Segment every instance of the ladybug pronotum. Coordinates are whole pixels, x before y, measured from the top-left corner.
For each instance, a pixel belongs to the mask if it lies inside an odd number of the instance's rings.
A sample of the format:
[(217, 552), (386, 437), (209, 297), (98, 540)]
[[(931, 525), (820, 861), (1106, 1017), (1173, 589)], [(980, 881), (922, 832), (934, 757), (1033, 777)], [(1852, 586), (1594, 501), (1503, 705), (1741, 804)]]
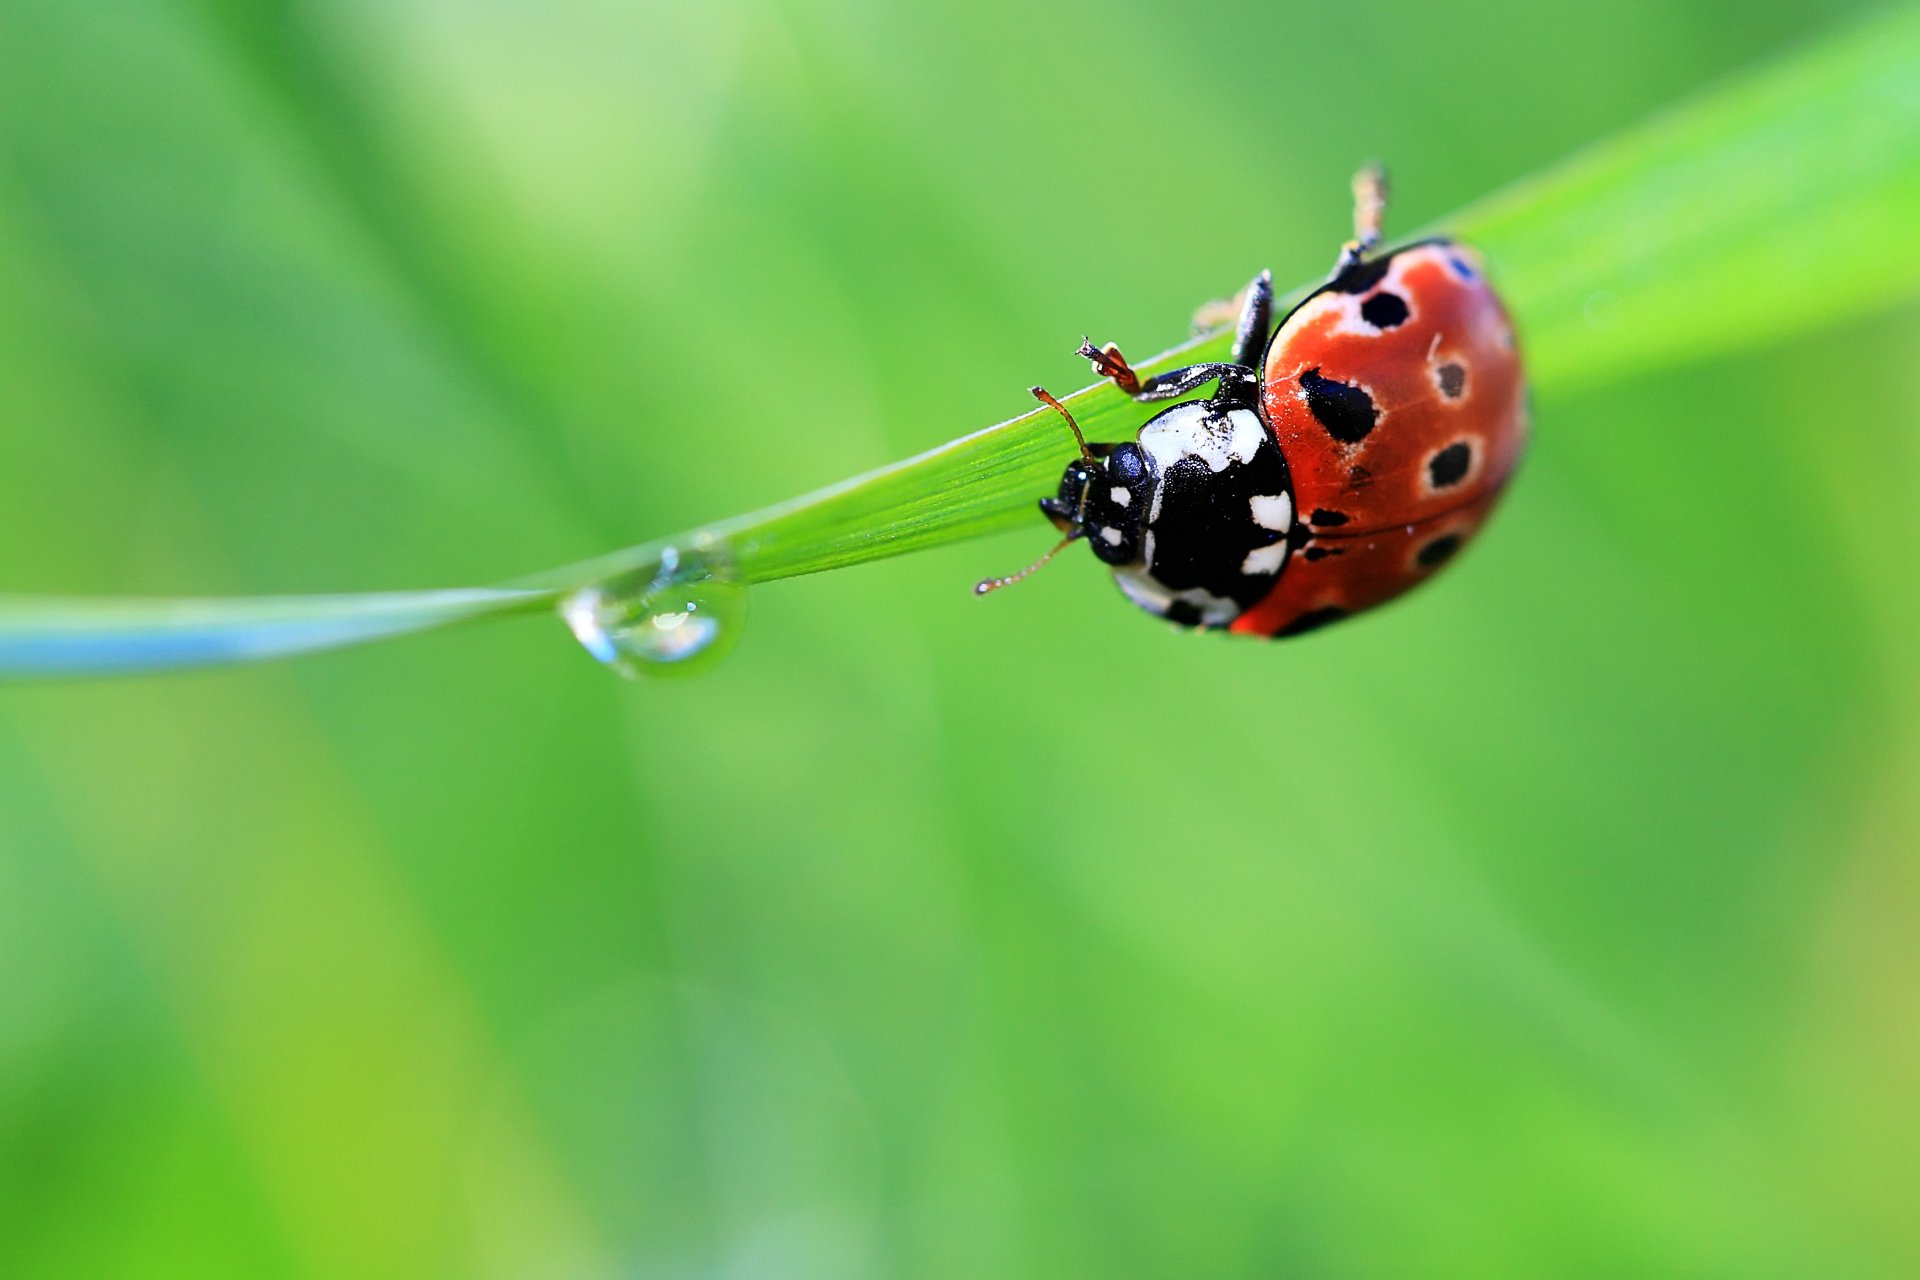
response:
[[(1472, 250), (1439, 238), (1375, 256), (1385, 188), (1378, 170), (1368, 170), (1356, 178), (1356, 239), (1344, 246), (1330, 277), (1274, 326), (1271, 276), (1263, 271), (1246, 290), (1229, 359), (1140, 379), (1116, 347), (1081, 346), (1096, 371), (1139, 402), (1179, 401), (1146, 422), (1133, 443), (1087, 444), (1066, 409), (1039, 387), (1033, 393), (1063, 415), (1082, 447), (1041, 509), (1066, 537), (1028, 571), (978, 584), (982, 593), (1023, 578), (1073, 540), (1084, 539), (1135, 605), (1176, 623), (1264, 637), (1297, 635), (1385, 602), (1428, 579), (1470, 540), (1490, 513), (1519, 459), (1526, 436), (1525, 384), (1511, 324)], [(1212, 382), (1211, 397), (1181, 400)]]

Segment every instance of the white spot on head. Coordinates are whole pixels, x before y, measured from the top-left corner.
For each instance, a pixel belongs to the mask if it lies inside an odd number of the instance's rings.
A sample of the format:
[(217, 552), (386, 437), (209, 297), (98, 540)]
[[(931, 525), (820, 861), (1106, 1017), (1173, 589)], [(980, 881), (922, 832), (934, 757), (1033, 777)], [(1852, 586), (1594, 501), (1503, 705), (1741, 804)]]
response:
[(1291, 494), (1257, 495), (1250, 498), (1251, 519), (1260, 527), (1280, 533), (1286, 533), (1292, 524), (1292, 503)]
[(1124, 507), (1129, 506), (1131, 501), (1131, 492), (1124, 487), (1116, 485), (1110, 489), (1110, 498), (1115, 504)]
[(1240, 569), (1243, 575), (1269, 575), (1278, 573), (1284, 562), (1288, 553), (1288, 548), (1286, 542), (1278, 542), (1273, 545), (1256, 549), (1247, 554)]
[(1140, 430), (1139, 444), (1163, 471), (1187, 457), (1198, 457), (1214, 474), (1225, 470), (1230, 463), (1250, 464), (1265, 437), (1265, 430), (1256, 413), (1249, 409), (1236, 409), (1217, 415), (1205, 400), (1178, 405), (1155, 417)]
[(1120, 545), (1123, 536), (1120, 530), (1114, 527), (1103, 527), (1099, 532), (1099, 536), (1107, 545), (1116, 547)]

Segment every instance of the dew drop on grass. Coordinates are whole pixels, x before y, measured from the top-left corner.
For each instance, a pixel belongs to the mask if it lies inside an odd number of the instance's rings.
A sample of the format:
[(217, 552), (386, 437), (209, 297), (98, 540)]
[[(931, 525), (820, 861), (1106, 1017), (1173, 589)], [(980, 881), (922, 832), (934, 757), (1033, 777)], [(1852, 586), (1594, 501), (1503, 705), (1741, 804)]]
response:
[(747, 611), (747, 589), (725, 572), (723, 561), (708, 550), (684, 551), (671, 547), (651, 566), (580, 588), (562, 600), (559, 612), (578, 641), (593, 657), (625, 678), (670, 677), (703, 673), (725, 658), (739, 639)]

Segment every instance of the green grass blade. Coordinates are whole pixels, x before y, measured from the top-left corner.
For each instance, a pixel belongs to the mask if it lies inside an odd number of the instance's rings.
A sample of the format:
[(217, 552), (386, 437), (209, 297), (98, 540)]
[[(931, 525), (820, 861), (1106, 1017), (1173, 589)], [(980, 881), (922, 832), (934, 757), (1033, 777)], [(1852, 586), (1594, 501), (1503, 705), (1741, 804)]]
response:
[[(1550, 398), (1675, 363), (1773, 341), (1912, 296), (1920, 282), (1920, 8), (1880, 16), (1712, 91), (1437, 226), (1482, 248), (1517, 320), (1535, 389)], [(719, 542), (745, 582), (765, 581), (842, 567), (1034, 522), (1033, 500), (1050, 492), (1073, 444), (1053, 415), (1039, 410), (783, 505), (489, 590), (225, 601), (86, 602), (0, 599), (0, 675), (112, 672), (255, 660), (351, 644), (549, 604), (560, 591), (655, 563), (665, 546)], [(1101, 385), (1065, 397), (1092, 439), (1127, 439), (1151, 412)], [(1221, 357), (1229, 340), (1222, 330), (1143, 363), (1147, 370)]]
[(10, 598), (0, 608), (0, 674), (23, 676), (102, 674), (258, 661), (362, 643), (545, 604), (550, 597), (530, 591), (483, 589), (217, 600), (83, 600), (52, 598)]

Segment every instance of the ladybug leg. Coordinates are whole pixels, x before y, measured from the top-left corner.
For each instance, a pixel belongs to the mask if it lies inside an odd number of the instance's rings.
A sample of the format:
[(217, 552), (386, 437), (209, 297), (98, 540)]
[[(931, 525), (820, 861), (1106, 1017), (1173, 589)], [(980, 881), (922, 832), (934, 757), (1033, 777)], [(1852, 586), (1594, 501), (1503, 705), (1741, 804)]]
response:
[[(1197, 335), (1237, 322), (1236, 354), (1247, 357), (1237, 362), (1251, 365), (1261, 352), (1252, 348), (1264, 340), (1271, 325), (1273, 301), (1271, 273), (1264, 270), (1244, 289), (1231, 298), (1211, 301), (1196, 309), (1192, 321), (1193, 331)], [(1244, 335), (1248, 332), (1256, 332), (1260, 337), (1252, 344), (1245, 343)], [(1256, 306), (1260, 309), (1257, 318), (1253, 312)]]
[(1380, 243), (1388, 196), (1388, 181), (1385, 169), (1377, 164), (1369, 164), (1357, 173), (1353, 180), (1355, 238), (1343, 245), (1333, 273), (1336, 277), (1362, 261)]
[(1234, 343), (1228, 360), (1233, 364), (1249, 368), (1254, 367), (1262, 355), (1272, 326), (1273, 294), (1271, 272), (1263, 269), (1247, 287), (1243, 306), (1238, 317)]
[[(1228, 298), (1216, 299), (1203, 304), (1195, 310), (1192, 319), (1193, 330), (1196, 335), (1234, 323), (1244, 312), (1254, 289), (1260, 280), (1257, 276), (1250, 284)], [(1270, 273), (1265, 273), (1268, 278), (1267, 288), (1271, 289)]]
[(1244, 293), (1229, 298), (1212, 300), (1195, 309), (1191, 323), (1192, 332), (1196, 336), (1234, 322), (1243, 310), (1245, 297)]
[(1089, 341), (1082, 344), (1077, 353), (1089, 361), (1096, 373), (1107, 379), (1137, 402), (1148, 403), (1177, 399), (1216, 379), (1222, 380), (1223, 386), (1244, 382), (1251, 371), (1242, 365), (1226, 363), (1210, 363), (1184, 367), (1143, 379), (1130, 365), (1114, 343), (1097, 349)]
[(1223, 392), (1244, 382), (1261, 353), (1272, 322), (1273, 296), (1270, 272), (1263, 271), (1249, 284), (1240, 307), (1235, 339), (1228, 362), (1190, 366), (1143, 379), (1114, 343), (1097, 349), (1090, 341), (1083, 341), (1077, 353), (1089, 361), (1095, 373), (1138, 402), (1154, 402), (1178, 398), (1215, 379), (1221, 379)]
[(1215, 398), (1226, 398), (1230, 395), (1238, 396), (1255, 384), (1251, 370), (1240, 364), (1222, 363), (1208, 363), (1168, 371), (1147, 381), (1142, 391), (1133, 397), (1138, 402), (1146, 403), (1178, 399), (1190, 394), (1210, 381), (1219, 380), (1220, 386)]
[(1142, 381), (1115, 343), (1108, 343), (1104, 348), (1095, 348), (1090, 340), (1084, 339), (1076, 353), (1089, 360), (1095, 374), (1110, 382), (1127, 396), (1137, 398), (1143, 391)]

